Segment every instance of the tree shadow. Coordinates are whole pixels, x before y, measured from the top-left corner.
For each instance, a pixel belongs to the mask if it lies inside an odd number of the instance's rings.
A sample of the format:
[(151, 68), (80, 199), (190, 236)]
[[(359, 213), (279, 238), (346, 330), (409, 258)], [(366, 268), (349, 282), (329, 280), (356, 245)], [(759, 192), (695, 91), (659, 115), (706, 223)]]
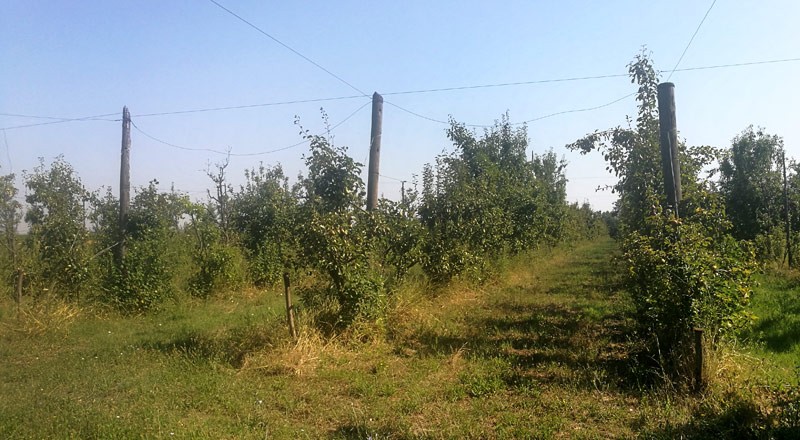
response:
[(687, 422), (679, 424), (668, 424), (657, 429), (642, 433), (641, 438), (662, 439), (754, 439), (787, 440), (800, 438), (800, 426), (789, 423), (776, 423), (770, 416), (760, 412), (756, 404), (752, 401), (744, 399), (734, 399), (720, 409), (701, 409)]
[(634, 336), (636, 327), (630, 307), (622, 293), (622, 278), (617, 262), (606, 255), (588, 254), (575, 261), (557, 262), (540, 272), (541, 275), (490, 294), (475, 312), (460, 314), (449, 323), (446, 315), (416, 328), (411, 335), (398, 341), (399, 352), (421, 356), (451, 356), (456, 354), (478, 360), (500, 359), (508, 366), (503, 378), (509, 387), (531, 388), (551, 385), (590, 390), (615, 390), (630, 395), (639, 395), (643, 386), (653, 382), (655, 368), (638, 354), (641, 344)]
[(273, 345), (275, 336), (265, 329), (257, 326), (248, 326), (214, 333), (209, 333), (198, 331), (185, 331), (178, 335), (162, 340), (153, 340), (145, 342), (140, 346), (145, 349), (158, 351), (170, 355), (178, 355), (194, 360), (212, 361), (228, 365), (234, 368), (240, 368), (244, 363), (245, 358), (249, 354)]
[(607, 387), (624, 388), (631, 383), (629, 361), (630, 343), (628, 337), (630, 333), (630, 320), (618, 313), (600, 312), (589, 304), (582, 303), (565, 305), (550, 304), (538, 305), (529, 305), (521, 309), (517, 305), (517, 314), (522, 313), (527, 318), (487, 318), (475, 325), (491, 329), (483, 340), (482, 353), (487, 356), (498, 356), (506, 358), (514, 368), (512, 380), (516, 382), (533, 379), (537, 381), (593, 388)]
[(632, 377), (630, 360), (632, 320), (622, 312), (614, 311), (600, 303), (580, 300), (563, 302), (563, 296), (575, 294), (575, 289), (559, 284), (547, 292), (555, 301), (540, 303), (529, 303), (513, 300), (496, 302), (491, 305), (492, 311), (489, 315), (466, 319), (467, 332), (449, 333), (443, 330), (428, 328), (418, 330), (413, 339), (413, 349), (417, 356), (448, 356), (460, 351), (470, 358), (492, 359), (501, 358), (512, 368), (505, 376), (507, 383), (514, 386), (527, 386), (533, 383), (568, 384), (593, 388), (637, 389), (640, 381)]
[(405, 436), (399, 438), (398, 433), (389, 431), (370, 429), (366, 424), (360, 423), (356, 424), (350, 423), (339, 427), (333, 431), (327, 437), (332, 440), (374, 440), (390, 438), (394, 439), (405, 438)]
[(790, 351), (800, 343), (800, 320), (791, 320), (785, 315), (781, 315), (761, 320), (754, 328), (750, 335), (758, 335), (758, 340), (763, 341), (768, 349), (774, 352), (783, 353)]

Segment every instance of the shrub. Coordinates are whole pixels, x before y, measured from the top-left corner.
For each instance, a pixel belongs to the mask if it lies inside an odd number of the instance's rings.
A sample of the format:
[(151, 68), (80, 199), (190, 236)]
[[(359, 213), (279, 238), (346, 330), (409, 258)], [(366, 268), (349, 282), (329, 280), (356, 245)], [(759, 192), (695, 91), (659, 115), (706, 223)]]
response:
[[(15, 290), (11, 287), (16, 285), (18, 272), (21, 268), (21, 251), (18, 244), (17, 231), (18, 224), (22, 217), (22, 206), (15, 198), (18, 192), (14, 184), (14, 174), (0, 175), (0, 233), (3, 244), (0, 248), (0, 280), (5, 281), (1, 284), (7, 287), (9, 291)], [(20, 297), (15, 299), (19, 301)]]
[(191, 221), (188, 227), (193, 233), (194, 239), (194, 251), (192, 255), (195, 270), (189, 279), (189, 292), (198, 296), (206, 296), (224, 289), (237, 289), (243, 284), (245, 263), (243, 256), (238, 247), (227, 243), (223, 238), (223, 232), (206, 207), (195, 205), (190, 209)]
[(294, 259), (297, 249), (294, 226), (298, 200), (295, 193), (290, 190), (287, 179), (280, 166), (268, 167), (262, 164), (255, 168), (245, 171), (245, 184), (241, 186), (239, 191), (234, 193), (231, 200), (231, 224), (247, 254), (251, 278), (256, 285), (268, 285), (278, 281), (289, 262)]
[(627, 267), (627, 286), (636, 307), (636, 318), (642, 335), (645, 339), (647, 352), (657, 360), (665, 373), (680, 375), (686, 373), (684, 362), (691, 351), (691, 332), (693, 328), (703, 328), (715, 342), (751, 320), (745, 309), (751, 295), (751, 276), (755, 267), (753, 250), (719, 230), (710, 232), (698, 217), (714, 216), (713, 212), (699, 209), (694, 214), (680, 221), (671, 214), (655, 214), (644, 218), (643, 230), (631, 232), (623, 241), (623, 257)]
[(62, 296), (74, 298), (79, 296), (90, 280), (88, 245), (88, 233), (84, 224), (86, 213), (83, 205), (90, 197), (70, 165), (60, 155), (48, 168), (40, 157), (40, 163), (32, 173), (24, 173), (25, 184), (28, 189), (26, 200), (29, 206), (24, 218), (29, 224), (28, 245), (32, 252), (34, 260), (26, 272), (33, 276), (32, 282), (41, 288), (52, 290)]
[(378, 210), (374, 212), (371, 219), (378, 241), (378, 253), (380, 261), (391, 267), (392, 271), (389, 277), (396, 282), (402, 281), (410, 268), (419, 263), (422, 257), (422, 248), (424, 233), (424, 229), (415, 215), (414, 209), (410, 201), (405, 203), (397, 203), (382, 199)]
[(379, 315), (384, 296), (384, 278), (373, 264), (373, 256), (376, 250), (377, 236), (372, 213), (364, 212), (364, 184), (360, 177), (361, 165), (346, 155), (346, 149), (334, 146), (324, 137), (306, 135), (310, 141), (311, 153), (305, 159), (309, 174), (301, 182), (301, 194), (304, 199), (299, 207), (295, 221), (300, 246), (299, 265), (316, 270), (322, 277), (319, 284), (312, 291), (306, 290), (306, 297), (317, 295), (329, 300), (335, 300), (339, 307), (339, 321), (349, 323), (359, 317), (375, 318)]
[(564, 164), (551, 152), (528, 159), (526, 149), (529, 144), (525, 127), (514, 129), (505, 116), (479, 138), (462, 124), (452, 122), (447, 134), (455, 148), (454, 153), (438, 156), (435, 166), (427, 165), (423, 172), (423, 185), (419, 214), (425, 230), (421, 260), (423, 269), (435, 282), (445, 282), (464, 273), (480, 279), (484, 278), (493, 261), (504, 254), (519, 252), (545, 244), (549, 245), (567, 237), (564, 227), (566, 216)]
[(126, 252), (121, 265), (117, 265), (106, 251), (119, 245), (120, 239), (118, 220), (119, 202), (109, 191), (103, 198), (94, 197), (95, 209), (92, 218), (96, 228), (97, 246), (102, 254), (101, 261), (103, 288), (107, 300), (128, 311), (141, 311), (152, 307), (173, 294), (172, 278), (175, 268), (172, 264), (178, 243), (178, 225), (188, 206), (188, 197), (173, 192), (169, 193), (158, 192), (158, 181), (152, 181), (148, 186), (137, 191), (131, 203), (125, 240)]
[(629, 66), (630, 80), (639, 86), (637, 94), (638, 114), (635, 127), (619, 127), (601, 132), (595, 132), (567, 147), (586, 153), (595, 150), (602, 152), (608, 167), (619, 179), (612, 189), (619, 194), (615, 214), (620, 226), (612, 226), (612, 232), (622, 238), (623, 255), (627, 268), (627, 286), (636, 308), (635, 318), (638, 322), (646, 353), (660, 364), (662, 371), (672, 376), (682, 376), (689, 347), (692, 327), (703, 327), (716, 341), (747, 320), (744, 308), (750, 298), (750, 277), (754, 267), (752, 249), (730, 237), (731, 224), (726, 218), (722, 197), (712, 192), (708, 181), (700, 178), (701, 171), (710, 168), (720, 151), (707, 147), (690, 147), (679, 145), (684, 199), (677, 208), (684, 218), (675, 218), (672, 208), (666, 210), (666, 196), (662, 194), (663, 183), (659, 149), (659, 129), (657, 97), (658, 74), (644, 51)]
[(324, 281), (316, 286), (314, 292), (306, 291), (306, 296), (316, 294), (336, 300), (340, 308), (339, 317), (342, 322), (348, 323), (360, 316), (376, 317), (384, 296), (384, 279), (372, 265), (370, 259), (375, 240), (368, 219), (369, 214), (362, 212), (352, 213), (322, 213), (310, 212), (305, 220), (301, 240), (303, 247), (303, 258), (308, 266), (318, 270), (324, 276)]

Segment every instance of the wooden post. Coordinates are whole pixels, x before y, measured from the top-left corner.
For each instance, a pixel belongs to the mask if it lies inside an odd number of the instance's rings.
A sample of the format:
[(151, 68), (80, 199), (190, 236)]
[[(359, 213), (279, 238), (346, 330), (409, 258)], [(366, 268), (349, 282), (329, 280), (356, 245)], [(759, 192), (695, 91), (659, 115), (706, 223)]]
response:
[[(24, 272), (20, 264), (17, 245), (17, 228), (16, 224), (7, 224), (5, 230), (7, 242), (6, 244), (11, 255), (11, 259), (12, 267), (15, 269), (16, 281), (15, 300), (17, 304), (17, 311), (20, 311), (23, 289), (23, 280)], [(16, 209), (12, 215), (16, 215)]]
[(673, 210), (678, 217), (678, 205), (682, 197), (676, 118), (676, 109), (673, 83), (668, 82), (657, 85), (660, 134), (660, 146), (662, 157), (662, 166), (664, 178), (665, 190), (667, 197), (667, 207)]
[(17, 309), (18, 313), (20, 312), (22, 299), (23, 289), (24, 276), (24, 272), (21, 268), (17, 268), (16, 273), (17, 277), (16, 282), (16, 297)]
[(705, 387), (705, 382), (703, 376), (704, 364), (703, 341), (703, 329), (697, 328), (693, 329), (694, 337), (695, 355), (694, 388), (695, 392), (701, 392)]
[(377, 207), (378, 193), (379, 169), (382, 126), (383, 100), (381, 95), (375, 92), (372, 98), (372, 116), (370, 146), (367, 194), (367, 210), (373, 210)]
[(122, 131), (120, 175), (119, 222), (118, 226), (119, 230), (118, 244), (115, 248), (115, 262), (118, 268), (121, 268), (124, 260), (126, 248), (125, 243), (127, 232), (130, 201), (130, 159), (131, 139), (130, 134), (131, 120), (128, 108), (123, 106)]
[(288, 272), (283, 272), (283, 278), (285, 294), (285, 300), (287, 317), (287, 321), (289, 329), (290, 336), (296, 341), (298, 337), (295, 325), (294, 316), (294, 309), (292, 303), (290, 289), (290, 280)]
[(786, 167), (785, 150), (782, 153), (783, 175), (783, 195), (784, 199), (785, 221), (786, 245), (786, 250), (788, 261), (788, 265), (791, 269), (793, 265), (793, 252), (791, 244), (791, 217), (789, 208), (788, 193), (788, 187)]

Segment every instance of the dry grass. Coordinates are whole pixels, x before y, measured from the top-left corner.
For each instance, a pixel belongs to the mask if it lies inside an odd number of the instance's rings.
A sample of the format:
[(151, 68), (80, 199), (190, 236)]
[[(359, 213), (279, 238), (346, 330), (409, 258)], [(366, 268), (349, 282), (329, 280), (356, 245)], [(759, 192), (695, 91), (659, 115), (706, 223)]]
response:
[(0, 332), (8, 334), (19, 334), (27, 336), (35, 336), (64, 330), (81, 315), (81, 308), (75, 304), (52, 298), (46, 298), (29, 304), (25, 304), (19, 307), (16, 312), (16, 319), (0, 322)]
[(242, 371), (254, 371), (269, 375), (278, 375), (287, 374), (295, 376), (307, 376), (314, 373), (323, 357), (340, 355), (345, 351), (339, 344), (335, 338), (326, 339), (312, 327), (303, 326), (296, 341), (286, 340), (277, 347), (255, 352), (247, 356), (241, 368)]

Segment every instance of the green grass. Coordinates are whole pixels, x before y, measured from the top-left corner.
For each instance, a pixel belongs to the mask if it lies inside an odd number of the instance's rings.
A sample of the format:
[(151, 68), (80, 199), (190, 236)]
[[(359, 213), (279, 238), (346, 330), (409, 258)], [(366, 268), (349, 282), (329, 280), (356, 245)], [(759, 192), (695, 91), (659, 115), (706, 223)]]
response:
[(748, 342), (748, 351), (768, 365), (763, 371), (775, 382), (798, 385), (800, 361), (800, 279), (797, 274), (779, 270), (770, 270), (756, 278), (758, 283), (755, 289), (750, 309), (756, 318), (754, 325), (742, 334), (742, 338)]
[[(631, 374), (629, 360), (631, 321), (610, 260), (616, 245), (607, 239), (512, 260), (499, 280), (479, 288), (456, 284), (440, 291), (420, 283), (408, 285), (396, 295), (394, 305), (383, 326), (361, 326), (327, 340), (312, 328), (309, 315), (300, 315), (301, 338), (296, 345), (287, 339), (281, 295), (251, 292), (209, 299), (177, 301), (150, 315), (130, 316), (76, 310), (73, 306), (56, 303), (18, 319), (10, 302), (0, 306), (0, 438), (276, 438), (280, 439), (533, 438), (672, 438), (680, 436), (717, 438), (748, 421), (749, 403), (714, 391), (698, 398), (641, 386)], [(747, 356), (766, 353), (781, 365), (791, 365), (799, 347), (789, 334), (793, 324), (771, 324), (748, 336), (756, 342)], [(791, 304), (765, 305), (777, 292), (764, 291), (753, 310), (763, 314), (761, 324), (792, 309)], [(784, 342), (770, 346), (770, 335), (785, 335)]]

